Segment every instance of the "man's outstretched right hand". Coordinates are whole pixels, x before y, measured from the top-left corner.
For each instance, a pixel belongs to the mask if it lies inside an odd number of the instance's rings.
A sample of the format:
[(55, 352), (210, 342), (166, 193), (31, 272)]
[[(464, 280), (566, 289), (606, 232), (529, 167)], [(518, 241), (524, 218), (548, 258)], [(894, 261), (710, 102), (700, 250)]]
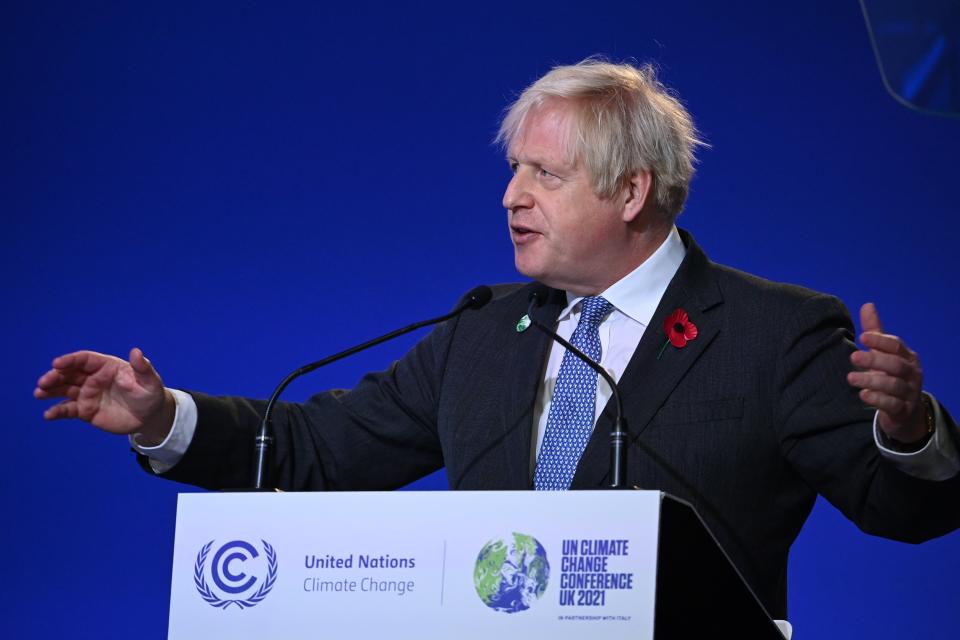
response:
[(37, 399), (60, 398), (64, 399), (44, 412), (44, 419), (79, 418), (105, 431), (118, 434), (139, 434), (138, 440), (141, 445), (152, 446), (160, 444), (166, 437), (172, 426), (176, 410), (176, 403), (170, 391), (165, 388), (159, 375), (140, 349), (135, 348), (130, 351), (129, 362), (116, 357), (90, 351), (80, 351), (60, 356), (53, 360), (51, 369), (39, 378), (34, 394)]

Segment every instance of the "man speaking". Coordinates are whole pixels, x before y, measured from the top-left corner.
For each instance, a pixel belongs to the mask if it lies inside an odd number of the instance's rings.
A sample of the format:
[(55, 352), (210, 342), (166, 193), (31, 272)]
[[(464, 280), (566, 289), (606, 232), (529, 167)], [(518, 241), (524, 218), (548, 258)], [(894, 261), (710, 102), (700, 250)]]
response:
[[(552, 289), (535, 316), (603, 366), (618, 382), (630, 428), (625, 484), (667, 491), (693, 504), (773, 617), (786, 617), (786, 554), (820, 493), (867, 533), (918, 542), (960, 527), (957, 427), (944, 408), (923, 391), (919, 359), (900, 339), (884, 333), (873, 305), (861, 309), (863, 351), (855, 349), (850, 317), (838, 299), (794, 286), (774, 283), (710, 262), (692, 236), (674, 225), (687, 196), (698, 138), (686, 109), (656, 79), (652, 70), (591, 60), (554, 69), (525, 90), (503, 119), (499, 135), (513, 173), (503, 198), (518, 271)], [(615, 413), (609, 389), (590, 368), (539, 331), (523, 331), (533, 283), (496, 287), (492, 302), (440, 325), (388, 370), (367, 376), (351, 391), (321, 393), (302, 404), (282, 404), (274, 420), (276, 445), (271, 476), (285, 490), (394, 489), (445, 465), (451, 489), (594, 489), (609, 485), (607, 440)], [(103, 430), (129, 435), (146, 469), (165, 477), (214, 489), (247, 485), (263, 402), (168, 389), (144, 354), (134, 348), (127, 360), (85, 351), (60, 356), (38, 382), (35, 397), (64, 399), (44, 413), (47, 419), (80, 418)]]

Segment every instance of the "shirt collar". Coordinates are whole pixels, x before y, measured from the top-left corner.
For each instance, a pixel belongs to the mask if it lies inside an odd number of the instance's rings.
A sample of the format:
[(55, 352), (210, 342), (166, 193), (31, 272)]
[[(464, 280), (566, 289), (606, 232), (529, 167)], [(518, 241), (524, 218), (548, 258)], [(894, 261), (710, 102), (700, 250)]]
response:
[[(635, 321), (645, 326), (649, 324), (664, 293), (683, 260), (686, 250), (677, 228), (673, 226), (671, 232), (653, 254), (631, 272), (600, 294), (618, 310)], [(568, 305), (561, 312), (558, 319), (563, 321), (583, 298), (567, 292)]]

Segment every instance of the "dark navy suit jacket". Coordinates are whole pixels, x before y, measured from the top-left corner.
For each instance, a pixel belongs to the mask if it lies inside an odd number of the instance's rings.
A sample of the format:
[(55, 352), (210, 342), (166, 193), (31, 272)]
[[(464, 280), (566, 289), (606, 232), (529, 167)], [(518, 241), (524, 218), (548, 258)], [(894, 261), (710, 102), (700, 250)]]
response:
[[(944, 482), (922, 481), (899, 472), (880, 456), (872, 437), (872, 414), (846, 382), (854, 331), (847, 311), (836, 298), (793, 286), (773, 283), (710, 262), (689, 234), (682, 233), (688, 251), (620, 381), (632, 440), (627, 470), (629, 485), (666, 491), (692, 503), (773, 616), (785, 618), (787, 553), (820, 493), (866, 532), (907, 541), (920, 541), (960, 527), (960, 477)], [(551, 341), (538, 331), (516, 332), (516, 323), (527, 311), (529, 284), (496, 287), (494, 301), (440, 326), (386, 371), (366, 376), (353, 390), (321, 393), (302, 404), (284, 404), (276, 414), (276, 485), (287, 490), (357, 490), (397, 488), (445, 465), (451, 489), (529, 489), (534, 402)], [(210, 488), (245, 487), (252, 466), (253, 440), (264, 402), (194, 394), (200, 414), (196, 435), (184, 457), (165, 477)], [(608, 483), (608, 437), (613, 421), (613, 403), (604, 410), (576, 473), (572, 489), (600, 489)], [(660, 325), (676, 308), (685, 308), (700, 334), (683, 348), (669, 347), (657, 358), (666, 338)], [(543, 322), (555, 321), (566, 300), (559, 291), (538, 313)]]

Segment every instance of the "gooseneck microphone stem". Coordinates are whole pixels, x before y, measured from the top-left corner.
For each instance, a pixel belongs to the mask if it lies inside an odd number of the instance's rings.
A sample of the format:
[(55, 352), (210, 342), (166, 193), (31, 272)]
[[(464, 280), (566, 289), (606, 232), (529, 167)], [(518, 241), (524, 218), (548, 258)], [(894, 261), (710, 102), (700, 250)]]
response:
[(461, 304), (448, 313), (438, 317), (418, 322), (391, 332), (299, 368), (286, 376), (276, 388), (268, 401), (258, 434), (255, 439), (255, 464), (252, 483), (254, 490), (264, 490), (269, 482), (269, 459), (274, 442), (272, 421), (274, 408), (279, 397), (288, 385), (299, 377), (327, 365), (382, 343), (419, 329), (451, 319), (468, 309), (478, 309), (486, 304), (492, 297), (492, 290), (484, 284), (469, 291)]
[(624, 479), (626, 463), (628, 432), (623, 410), (622, 401), (616, 382), (605, 369), (575, 346), (535, 318), (533, 313), (534, 309), (542, 306), (546, 297), (543, 291), (535, 290), (531, 295), (527, 315), (530, 320), (531, 324), (560, 344), (584, 362), (601, 376), (607, 383), (611, 389), (616, 405), (616, 417), (614, 427), (610, 435), (610, 448), (611, 454), (610, 471), (611, 481), (609, 486), (613, 489), (620, 489), (627, 488)]

